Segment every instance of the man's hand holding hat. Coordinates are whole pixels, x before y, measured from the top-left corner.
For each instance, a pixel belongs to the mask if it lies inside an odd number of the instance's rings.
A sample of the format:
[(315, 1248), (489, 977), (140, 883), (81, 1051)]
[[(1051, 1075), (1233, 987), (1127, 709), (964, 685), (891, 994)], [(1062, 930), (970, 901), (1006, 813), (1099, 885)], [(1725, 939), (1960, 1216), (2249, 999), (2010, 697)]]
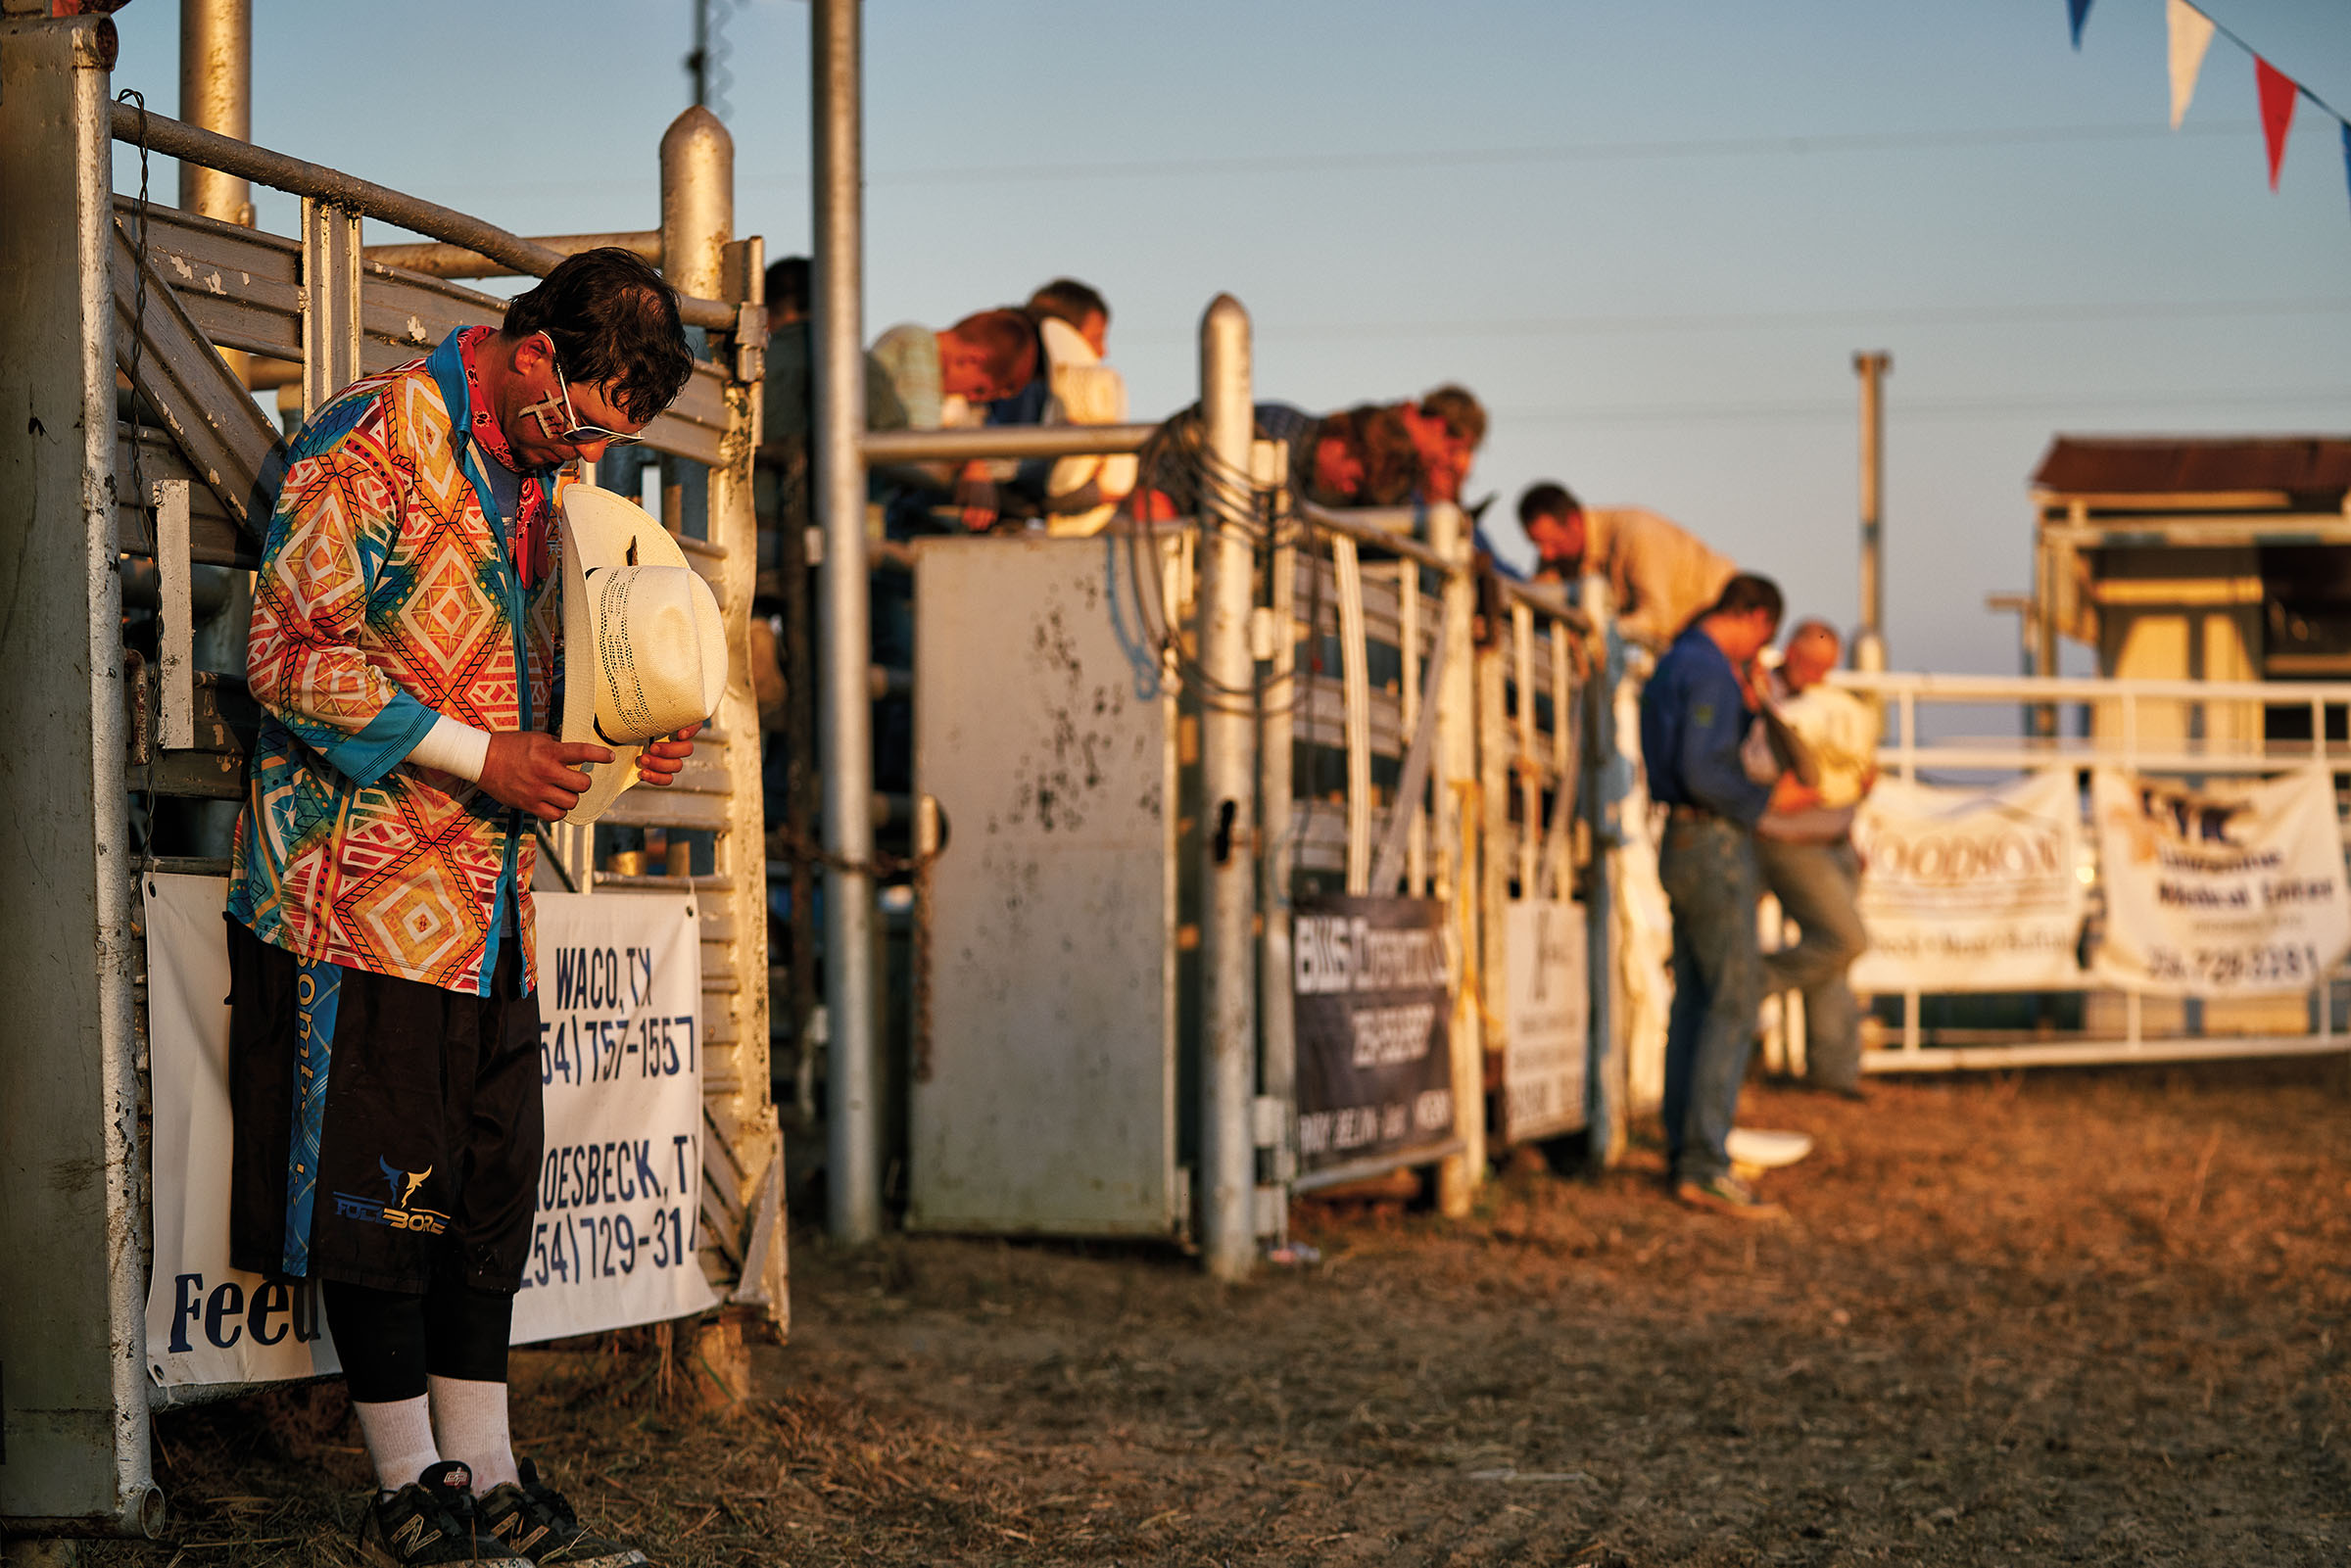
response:
[[(479, 784), (502, 803), (551, 822), (563, 819), (592, 784), (590, 777), (572, 766), (577, 763), (611, 763), (614, 753), (601, 745), (562, 741), (541, 732), (510, 732), (492, 735)], [(701, 728), (699, 724), (686, 726), (673, 738), (647, 743), (638, 754), (637, 781), (659, 787), (672, 784), (693, 752), (692, 738)]]
[(592, 770), (565, 770), (558, 791), (571, 797), (555, 815), (576, 825), (594, 822), (632, 783), (671, 784), (693, 752), (691, 737), (716, 709), (724, 690), (729, 661), (721, 614), (709, 587), (690, 568), (678, 543), (634, 501), (590, 485), (576, 484), (565, 490), (557, 518), (563, 553), (564, 693), (558, 761), (594, 764)]

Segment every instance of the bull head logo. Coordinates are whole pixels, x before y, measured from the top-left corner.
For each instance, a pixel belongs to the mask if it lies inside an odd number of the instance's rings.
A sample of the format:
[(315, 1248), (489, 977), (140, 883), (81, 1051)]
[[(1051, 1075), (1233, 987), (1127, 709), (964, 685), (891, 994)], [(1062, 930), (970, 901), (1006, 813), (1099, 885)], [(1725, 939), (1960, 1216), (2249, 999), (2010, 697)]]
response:
[(423, 1171), (410, 1173), (392, 1166), (379, 1156), (379, 1166), (398, 1207), (406, 1208), (432, 1171), (430, 1165)]

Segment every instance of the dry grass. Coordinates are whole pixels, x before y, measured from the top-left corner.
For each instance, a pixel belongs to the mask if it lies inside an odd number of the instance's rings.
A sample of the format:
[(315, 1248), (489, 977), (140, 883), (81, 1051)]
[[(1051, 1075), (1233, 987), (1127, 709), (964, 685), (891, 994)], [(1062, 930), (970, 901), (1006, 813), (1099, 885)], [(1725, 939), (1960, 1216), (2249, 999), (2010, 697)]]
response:
[[(1752, 1091), (1746, 1120), (1813, 1131), (1820, 1151), (1773, 1182), (1797, 1217), (1773, 1228), (1685, 1212), (1659, 1198), (1651, 1156), (1598, 1183), (1517, 1167), (1465, 1223), (1386, 1207), (1300, 1213), (1323, 1263), (1221, 1289), (1171, 1252), (900, 1238), (854, 1257), (803, 1241), (795, 1254), (795, 1343), (761, 1353), (762, 1397), (730, 1416), (698, 1416), (667, 1403), (650, 1333), (518, 1358), (516, 1426), (588, 1516), (673, 1565), (998, 1563), (2339, 1563), (2351, 1555), (2344, 1448), (2351, 1440), (2351, 1137), (2340, 1063), (1881, 1084), (1865, 1107), (1769, 1088)], [(173, 1543), (101, 1552), (113, 1564), (341, 1563), (366, 1472), (337, 1389), (316, 1389), (160, 1421), (161, 1473), (173, 1501)]]

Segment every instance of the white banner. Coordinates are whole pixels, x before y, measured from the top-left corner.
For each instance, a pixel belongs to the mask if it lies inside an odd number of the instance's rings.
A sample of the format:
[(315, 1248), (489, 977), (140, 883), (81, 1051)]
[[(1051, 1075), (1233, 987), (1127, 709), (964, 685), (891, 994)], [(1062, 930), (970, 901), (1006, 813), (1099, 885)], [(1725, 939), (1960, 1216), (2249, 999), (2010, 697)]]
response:
[(532, 1250), (514, 1310), (513, 1342), (519, 1344), (680, 1316), (718, 1305), (696, 1259), (703, 1132), (698, 1007), (700, 988), (698, 922), (691, 895), (538, 895), (536, 899), (546, 1141)]
[(1850, 971), (1849, 983), (1858, 992), (2028, 990), (2079, 982), (2077, 950), (2086, 895), (2078, 871), (2079, 800), (2071, 770), (2050, 770), (1993, 790), (1949, 789), (1887, 778), (1879, 782), (1856, 817), (1852, 835), (1865, 863), (1858, 902), (1870, 945)]
[(2094, 961), (2100, 976), (2126, 988), (2201, 996), (2308, 991), (2351, 954), (2351, 909), (2330, 776), (2311, 767), (2267, 783), (2245, 783), (2195, 789), (2104, 768), (2092, 773), (2092, 807), (2107, 902), (2104, 935)]
[(306, 1377), (340, 1370), (312, 1281), (293, 1286), (228, 1267), (231, 1109), (227, 1084), (229, 971), (225, 936), (226, 879), (150, 874), (144, 878), (151, 1075), (153, 1263), (147, 1312), (148, 1374), (160, 1386), (255, 1382)]
[[(696, 1259), (700, 1178), (699, 940), (693, 899), (687, 895), (537, 895), (546, 1140), (531, 1259), (515, 1305), (514, 1344), (681, 1316), (717, 1304)], [(339, 1370), (312, 1284), (293, 1286), (227, 1267), (231, 1116), (227, 1087), (228, 983), (221, 879), (151, 875), (145, 879), (153, 1115), (154, 1260), (147, 1315), (150, 1377), (163, 1386), (272, 1381)]]
[(1507, 906), (1505, 924), (1506, 995), (1503, 1137), (1511, 1142), (1581, 1129), (1587, 1122), (1586, 1086), (1589, 1045), (1589, 985), (1585, 914), (1581, 905), (1559, 901), (1513, 900)]

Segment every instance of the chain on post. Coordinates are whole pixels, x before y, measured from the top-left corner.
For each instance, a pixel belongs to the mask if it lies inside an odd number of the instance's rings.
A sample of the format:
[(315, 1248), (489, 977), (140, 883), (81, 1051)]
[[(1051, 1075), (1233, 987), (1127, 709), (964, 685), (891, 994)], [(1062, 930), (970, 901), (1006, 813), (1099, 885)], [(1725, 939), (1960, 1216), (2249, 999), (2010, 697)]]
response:
[[(158, 510), (146, 477), (141, 420), (139, 414), (140, 371), (144, 346), (150, 205), (150, 157), (148, 112), (142, 92), (124, 87), (117, 99), (138, 109), (139, 188), (135, 206), (136, 227), (133, 245), (133, 306), (127, 372), (129, 390), (130, 476), (133, 502), (144, 521), (150, 549), (161, 551)], [(154, 863), (155, 760), (160, 745), (162, 686), (160, 664), (142, 681), (141, 707), (146, 734), (143, 755), (142, 805), (143, 870)], [(159, 596), (155, 622), (161, 647), (162, 608)], [(159, 574), (162, 567), (160, 553), (156, 558)]]
[(876, 883), (892, 877), (908, 877), (913, 890), (911, 974), (910, 978), (910, 1052), (915, 1081), (929, 1082), (932, 1075), (932, 987), (931, 980), (932, 871), (942, 850), (934, 849), (904, 857), (878, 850), (868, 859), (858, 859), (827, 851), (822, 844), (786, 824), (770, 830), (766, 840), (771, 859), (802, 863), (867, 879)]

